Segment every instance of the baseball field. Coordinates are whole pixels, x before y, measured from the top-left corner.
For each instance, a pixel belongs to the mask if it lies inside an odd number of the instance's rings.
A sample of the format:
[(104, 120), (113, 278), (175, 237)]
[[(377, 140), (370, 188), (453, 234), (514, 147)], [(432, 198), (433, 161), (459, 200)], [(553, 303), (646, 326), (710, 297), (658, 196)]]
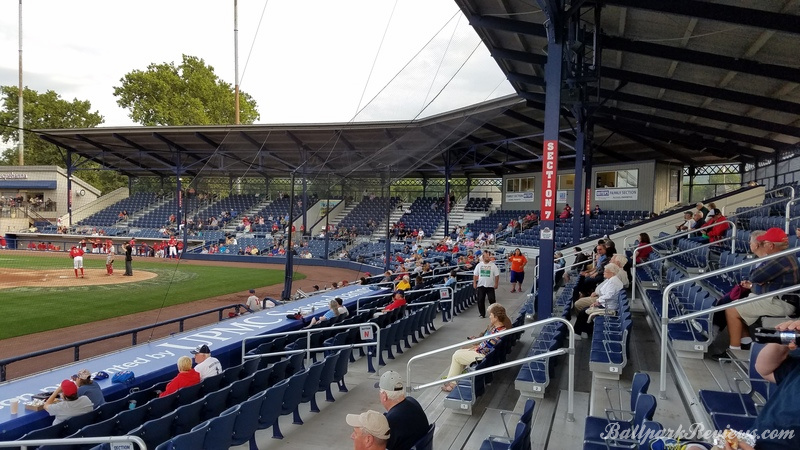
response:
[[(220, 264), (146, 258), (133, 258), (134, 277), (124, 277), (124, 256), (116, 255), (114, 275), (106, 275), (105, 255), (86, 255), (84, 263), (85, 278), (76, 278), (72, 266), (72, 261), (66, 253), (8, 251), (0, 253), (0, 301), (3, 310), (0, 316), (0, 339), (4, 339), (98, 321), (233, 293), (244, 292), (248, 289), (283, 283), (284, 271), (262, 268), (255, 265), (233, 267)], [(305, 278), (302, 274), (295, 273), (294, 280)], [(197, 311), (187, 308), (187, 314)]]

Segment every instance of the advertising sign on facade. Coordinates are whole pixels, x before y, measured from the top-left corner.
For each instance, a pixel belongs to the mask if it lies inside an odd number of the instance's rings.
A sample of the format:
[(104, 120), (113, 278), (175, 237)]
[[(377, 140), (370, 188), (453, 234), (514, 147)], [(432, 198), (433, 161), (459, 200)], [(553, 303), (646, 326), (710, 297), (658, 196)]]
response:
[(594, 197), (596, 201), (630, 200), (638, 200), (638, 188), (622, 188), (618, 189), (596, 188)]

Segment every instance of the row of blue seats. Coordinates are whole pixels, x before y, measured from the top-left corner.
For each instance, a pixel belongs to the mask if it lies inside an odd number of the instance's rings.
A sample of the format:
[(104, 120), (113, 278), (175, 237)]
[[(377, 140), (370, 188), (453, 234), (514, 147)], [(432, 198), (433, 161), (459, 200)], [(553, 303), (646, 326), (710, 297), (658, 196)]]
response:
[(630, 342), (632, 327), (632, 319), (630, 311), (630, 306), (624, 289), (618, 295), (618, 301), (619, 307), (615, 315), (598, 315), (594, 317), (593, 334), (591, 338), (591, 346), (589, 367), (591, 371), (602, 374), (604, 378), (619, 378), (628, 361), (630, 349)]
[(523, 411), (519, 416), (519, 419), (512, 433), (508, 428), (506, 423), (505, 416), (515, 413), (502, 410), (499, 412), (504, 426), (505, 433), (503, 436), (491, 435), (481, 443), (480, 450), (531, 450), (531, 437), (533, 413), (535, 402), (533, 399), (528, 399), (525, 403)]

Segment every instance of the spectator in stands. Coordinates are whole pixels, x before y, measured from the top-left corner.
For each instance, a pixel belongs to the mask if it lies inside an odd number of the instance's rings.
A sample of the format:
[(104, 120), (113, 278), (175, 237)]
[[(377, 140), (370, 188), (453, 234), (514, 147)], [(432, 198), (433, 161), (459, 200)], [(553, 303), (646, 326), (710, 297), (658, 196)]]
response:
[(451, 270), (448, 277), (443, 286), (446, 287), (451, 287), (454, 289), (456, 288), (457, 280), (457, 271), (455, 270)]
[(684, 214), (684, 218), (682, 222), (676, 226), (676, 231), (678, 232), (690, 230), (694, 227), (694, 223), (693, 214), (691, 211), (686, 211)]
[(566, 204), (566, 205), (562, 211), (559, 216), (560, 219), (566, 219), (570, 217), (572, 209), (569, 204)]
[[(770, 396), (763, 408), (758, 414), (752, 429), (757, 430), (794, 430), (794, 434), (790, 439), (772, 440), (759, 436), (756, 441), (756, 449), (795, 449), (800, 448), (800, 433), (798, 433), (797, 417), (800, 412), (800, 405), (797, 401), (797, 393), (800, 389), (800, 359), (795, 351), (800, 343), (793, 342), (786, 345), (770, 343), (765, 346), (760, 352), (756, 361), (756, 369), (761, 376), (769, 382), (777, 384), (777, 388)], [(800, 331), (800, 321), (787, 321), (776, 326), (777, 330), (796, 333)], [(746, 450), (753, 449), (748, 445), (740, 443), (739, 448)]]
[(329, 302), (329, 309), (323, 316), (312, 318), (308, 326), (304, 328), (309, 328), (314, 326), (324, 321), (333, 319), (340, 316), (339, 305), (335, 299), (331, 299)]
[(707, 221), (709, 216), (716, 215), (721, 213), (721, 212), (716, 206), (714, 202), (712, 202), (707, 205), (708, 212), (706, 214), (706, 219)]
[(651, 240), (649, 234), (644, 232), (639, 234), (639, 239), (638, 250), (636, 253), (636, 263), (639, 264), (647, 260), (653, 248), (648, 244), (651, 244)]
[(599, 205), (596, 205), (594, 209), (593, 216), (597, 217), (602, 214), (602, 211)]
[[(500, 338), (495, 337), (481, 341), (479, 345), (473, 345), (469, 347), (456, 350), (452, 356), (450, 368), (446, 378), (449, 378), (461, 374), (466, 367), (483, 359), (500, 342)], [(489, 316), (490, 324), (481, 336), (489, 336), (506, 330), (511, 328), (511, 322), (507, 315), (505, 308), (497, 303), (493, 303), (487, 310)], [(452, 391), (457, 382), (448, 382), (442, 388), (443, 391), (448, 392)], [(476, 337), (469, 337), (472, 339)]]
[(216, 358), (212, 357), (210, 349), (207, 345), (199, 345), (196, 349), (189, 352), (194, 355), (194, 357), (196, 364), (194, 370), (199, 373), (201, 379), (205, 379), (216, 375), (222, 373), (222, 367), (220, 361)]
[(396, 290), (406, 291), (410, 289), (411, 288), (409, 275), (404, 275), (400, 281), (399, 281), (395, 287)]
[(510, 265), (510, 279), (512, 286), (511, 292), (522, 291), (521, 285), (524, 279), (524, 271), (528, 261), (519, 248), (516, 248), (512, 254), (508, 258)]
[(200, 374), (192, 368), (192, 359), (186, 356), (181, 356), (178, 360), (177, 365), (179, 372), (166, 386), (164, 391), (159, 394), (159, 397), (164, 397), (173, 393), (184, 387), (191, 386), (200, 383), (201, 379)]
[(487, 297), (490, 305), (494, 304), (496, 300), (495, 291), (499, 286), (500, 271), (493, 261), (491, 252), (487, 251), (482, 253), (481, 258), (481, 262), (476, 265), (473, 274), (473, 286), (477, 292), (476, 296), (480, 317), (484, 319), (485, 309), (485, 300)]
[[(727, 221), (727, 219), (720, 210), (714, 209), (715, 214), (714, 215), (715, 221), (714, 219), (715, 226), (706, 231), (710, 242), (715, 242), (719, 241), (724, 238), (727, 231), (730, 227), (730, 225)], [(708, 214), (711, 215), (711, 210)], [(710, 223), (706, 222), (707, 226)], [(709, 204), (713, 206), (713, 203)]]
[(350, 438), (354, 441), (354, 450), (385, 450), (390, 436), (390, 428), (387, 418), (382, 414), (376, 411), (370, 410), (360, 414), (348, 414), (346, 417), (346, 423), (354, 428)]
[(394, 310), (402, 307), (407, 305), (407, 302), (405, 298), (405, 292), (401, 290), (395, 290), (392, 301), (386, 306), (380, 309), (376, 315)]
[(96, 408), (105, 403), (104, 395), (101, 389), (91, 378), (91, 373), (86, 369), (81, 369), (73, 378), (74, 381), (78, 388), (78, 396), (85, 396), (89, 398), (95, 408)]
[(699, 201), (696, 205), (696, 210), (701, 213), (703, 218), (705, 218), (709, 211), (709, 209), (705, 207), (703, 203)]
[[(343, 299), (340, 297), (336, 297), (334, 300), (336, 301), (338, 305), (338, 309), (340, 316), (345, 317), (349, 316), (349, 311), (343, 304)], [(364, 279), (362, 276), (362, 280)]]
[(404, 387), (400, 373), (393, 371), (386, 371), (375, 385), (379, 390), (380, 401), (386, 411), (385, 415), (389, 425), (390, 433), (388, 448), (392, 450), (410, 450), (416, 442), (426, 434), (429, 427), (428, 419), (421, 405), (413, 397), (406, 397)]
[(611, 259), (606, 254), (606, 246), (603, 244), (597, 244), (596, 249), (597, 257), (592, 270), (585, 270), (581, 272), (577, 284), (574, 289), (572, 299), (573, 303), (582, 297), (587, 297), (604, 279), (604, 269)]
[[(63, 380), (61, 383), (45, 402), (44, 407), (48, 414), (55, 417), (53, 425), (58, 424), (69, 418), (93, 411), (93, 405), (91, 400), (87, 396), (78, 396), (78, 387), (72, 380)], [(55, 403), (60, 394), (62, 397), (62, 402)]]
[[(730, 349), (741, 349), (743, 344), (749, 347), (751, 341), (748, 328), (762, 316), (771, 316), (778, 317), (790, 315), (795, 312), (795, 307), (778, 297), (774, 296), (725, 310), (727, 326), (730, 338)], [(750, 280), (742, 286), (749, 289), (753, 292), (750, 296), (763, 294), (800, 283), (800, 268), (796, 257), (791, 255), (784, 256), (766, 261), (754, 267), (750, 273)], [(788, 245), (788, 238), (785, 232), (779, 228), (771, 228), (762, 234), (757, 232), (751, 233), (750, 250), (760, 259), (787, 249)], [(752, 239), (752, 235), (757, 233), (756, 237)]]
[[(576, 271), (581, 271), (586, 270), (590, 263), (588, 255), (584, 253), (580, 247), (575, 247), (574, 250), (575, 254), (575, 258), (574, 260), (572, 269)], [(586, 262), (582, 266), (577, 264)]]
[[(706, 222), (702, 212), (698, 211), (696, 211), (693, 216), (694, 224), (692, 228), (692, 230), (699, 230), (701, 227), (705, 226)], [(692, 233), (696, 236), (699, 236), (700, 232), (698, 231), (698, 233)]]
[(601, 310), (607, 314), (615, 314), (619, 307), (618, 298), (618, 294), (623, 288), (623, 281), (617, 276), (620, 272), (624, 273), (618, 265), (614, 264), (607, 264), (603, 273), (604, 279), (588, 297), (581, 298), (574, 303), (573, 314), (577, 315), (575, 326), (575, 330), (576, 336), (587, 332), (587, 338), (592, 329), (592, 325), (589, 321), (589, 316), (594, 312)]

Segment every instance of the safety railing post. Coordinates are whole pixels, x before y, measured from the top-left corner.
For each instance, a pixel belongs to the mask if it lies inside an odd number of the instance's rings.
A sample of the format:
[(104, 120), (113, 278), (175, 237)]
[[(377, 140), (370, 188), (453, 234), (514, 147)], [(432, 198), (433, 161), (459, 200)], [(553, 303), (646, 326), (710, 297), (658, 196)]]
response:
[[(798, 253), (798, 248), (789, 248), (762, 258), (758, 258), (744, 261), (744, 262), (701, 274), (694, 277), (675, 281), (669, 284), (663, 291), (662, 298), (661, 336), (660, 371), (660, 398), (666, 399), (666, 369), (667, 353), (669, 341), (668, 339), (669, 309), (669, 296), (676, 287), (685, 284), (727, 273), (783, 256), (790, 255), (793, 257)], [(797, 289), (794, 286), (790, 288), (785, 288), (755, 297), (749, 297), (746, 299), (741, 299), (730, 306), (733, 307), (743, 304), (742, 300), (756, 300), (777, 295), (784, 292), (790, 292)], [(714, 308), (709, 308), (703, 311), (709, 311)]]

